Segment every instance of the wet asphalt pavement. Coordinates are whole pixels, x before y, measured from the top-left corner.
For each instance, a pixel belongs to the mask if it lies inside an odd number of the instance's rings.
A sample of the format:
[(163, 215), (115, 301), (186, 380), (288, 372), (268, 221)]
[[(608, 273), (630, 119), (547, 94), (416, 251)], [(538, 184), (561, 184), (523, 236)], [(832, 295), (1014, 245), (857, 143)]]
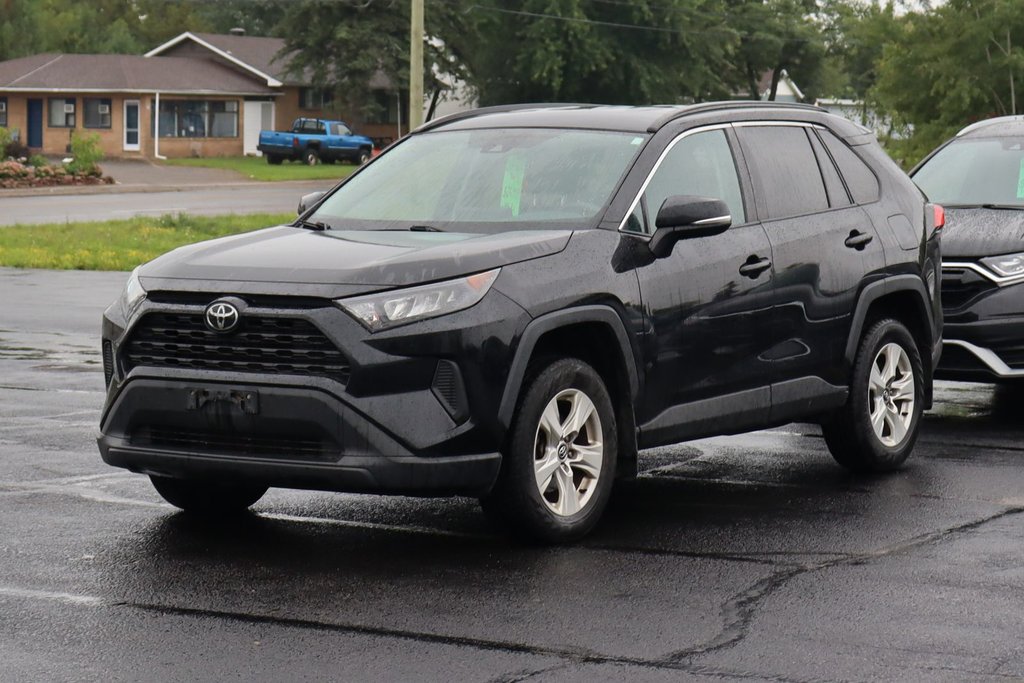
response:
[(983, 385), (942, 384), (913, 458), (902, 472), (881, 478), (855, 479), (833, 464), (815, 427), (800, 425), (742, 436), (704, 440), (642, 454), (640, 480), (619, 492), (597, 532), (574, 547), (536, 548), (517, 544), (490, 531), (473, 500), (426, 500), (272, 490), (245, 519), (221, 523), (196, 521), (163, 504), (143, 477), (108, 468), (100, 460), (94, 441), (102, 398), (98, 329), (100, 312), (119, 293), (124, 274), (0, 270), (0, 681), (44, 680), (635, 681), (720, 680), (991, 680), (1024, 678), (1024, 453), (1023, 392), (996, 392)]

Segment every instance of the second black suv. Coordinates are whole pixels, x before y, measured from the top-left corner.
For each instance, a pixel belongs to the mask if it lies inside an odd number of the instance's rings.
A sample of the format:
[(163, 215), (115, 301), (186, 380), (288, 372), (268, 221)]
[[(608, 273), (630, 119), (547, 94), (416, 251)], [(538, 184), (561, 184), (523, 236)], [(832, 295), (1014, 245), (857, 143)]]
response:
[(818, 421), (835, 460), (854, 471), (882, 471), (899, 467), (915, 444), (922, 409), (930, 405), (932, 368), (941, 346), (941, 311), (936, 290), (940, 247), (931, 207), (864, 129), (813, 107), (722, 103), (671, 107), (513, 106), (456, 115), (425, 125), (310, 205), (296, 223), (184, 247), (139, 268), (103, 321), (103, 347), (108, 391), (99, 444), (105, 462), (149, 475), (163, 498), (189, 511), (220, 512), (247, 508), (271, 486), (420, 495), (469, 495), (524, 535), (550, 542), (580, 537), (597, 523), (616, 479), (636, 475), (638, 449), (797, 421)]

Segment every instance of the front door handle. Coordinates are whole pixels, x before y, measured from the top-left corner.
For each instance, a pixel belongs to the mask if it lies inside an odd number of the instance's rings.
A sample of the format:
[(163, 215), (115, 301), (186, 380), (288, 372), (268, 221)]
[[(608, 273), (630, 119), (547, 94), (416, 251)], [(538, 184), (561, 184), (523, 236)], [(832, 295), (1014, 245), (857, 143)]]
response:
[(772, 264), (771, 260), (753, 255), (747, 259), (747, 260), (739, 269), (740, 274), (753, 279), (758, 277), (761, 273), (770, 268)]
[(863, 250), (865, 246), (873, 240), (873, 236), (868, 233), (861, 232), (855, 229), (851, 231), (850, 235), (846, 239), (844, 243), (847, 247), (859, 250)]

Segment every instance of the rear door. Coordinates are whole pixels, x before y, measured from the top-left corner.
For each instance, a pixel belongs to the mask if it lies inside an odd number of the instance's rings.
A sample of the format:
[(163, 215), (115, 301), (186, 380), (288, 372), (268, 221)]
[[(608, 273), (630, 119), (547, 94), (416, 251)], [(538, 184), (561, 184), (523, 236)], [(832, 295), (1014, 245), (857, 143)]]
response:
[(672, 442), (705, 434), (745, 430), (766, 420), (770, 405), (771, 365), (763, 360), (763, 352), (770, 346), (772, 269), (770, 245), (762, 226), (753, 218), (744, 197), (745, 176), (739, 172), (729, 126), (720, 127), (686, 132), (672, 142), (659, 161), (624, 229), (651, 233), (658, 209), (669, 195), (695, 195), (719, 198), (729, 206), (734, 225), (720, 235), (679, 241), (670, 256), (653, 260), (637, 268), (646, 316), (650, 326), (645, 402), (642, 412), (641, 442), (645, 445)]
[(773, 367), (773, 419), (784, 419), (791, 413), (805, 413), (824, 393), (839, 399), (840, 395), (829, 387), (846, 387), (848, 380), (844, 359), (847, 333), (859, 290), (868, 272), (884, 266), (882, 247), (867, 213), (855, 205), (835, 165), (813, 126), (800, 124), (743, 123), (736, 128), (751, 175), (757, 207), (770, 243), (775, 266), (774, 317), (780, 332), (777, 345), (765, 352)]

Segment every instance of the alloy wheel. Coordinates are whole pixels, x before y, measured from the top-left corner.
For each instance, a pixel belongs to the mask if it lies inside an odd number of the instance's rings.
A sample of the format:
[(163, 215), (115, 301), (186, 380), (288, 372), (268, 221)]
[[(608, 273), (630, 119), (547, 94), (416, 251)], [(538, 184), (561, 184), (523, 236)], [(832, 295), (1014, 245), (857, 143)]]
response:
[(915, 382), (912, 364), (909, 356), (902, 346), (895, 343), (888, 343), (880, 349), (872, 364), (868, 385), (868, 405), (870, 413), (870, 421), (876, 437), (887, 447), (897, 447), (905, 438), (909, 430), (914, 416), (915, 398)]
[(561, 516), (572, 516), (585, 508), (595, 493), (601, 472), (604, 455), (603, 435), (601, 421), (593, 401), (580, 389), (568, 389), (560, 392), (548, 403), (541, 415), (535, 439), (534, 466), (537, 487), (546, 506), (555, 514)]

